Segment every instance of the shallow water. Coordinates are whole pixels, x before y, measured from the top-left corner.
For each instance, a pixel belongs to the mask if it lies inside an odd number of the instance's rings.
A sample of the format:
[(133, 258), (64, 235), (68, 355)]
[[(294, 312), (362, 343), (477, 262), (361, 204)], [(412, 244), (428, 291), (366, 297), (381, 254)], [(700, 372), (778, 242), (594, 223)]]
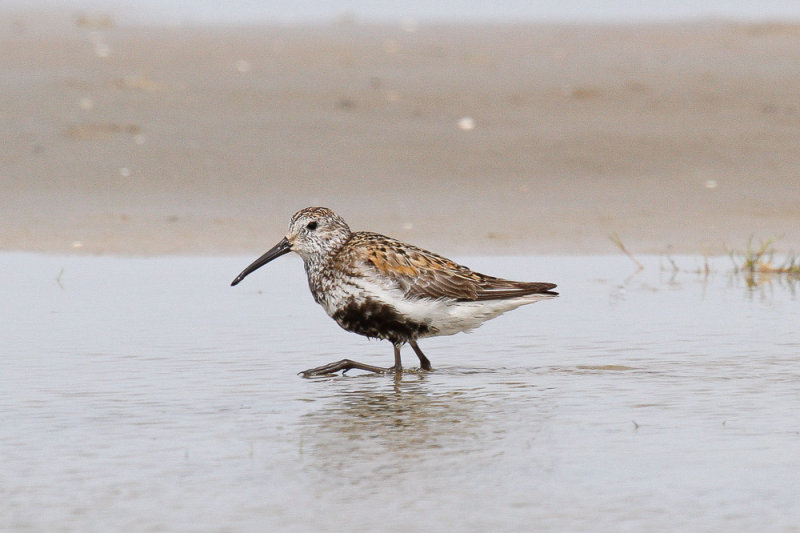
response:
[[(345, 357), (385, 366), (392, 363), (391, 345), (342, 332), (311, 299), (298, 258), (281, 258), (232, 288), (227, 285), (252, 258), (157, 258), (57, 257), (7, 253), (0, 255), (4, 301), (0, 324), (0, 531), (402, 531), (735, 530), (800, 531), (800, 337), (797, 332), (798, 299), (793, 285), (776, 279), (753, 289), (731, 274), (724, 258), (711, 275), (664, 271), (660, 258), (645, 258), (646, 268), (637, 274), (626, 257), (458, 258), (477, 270), (512, 278), (558, 282), (562, 297), (509, 312), (468, 335), (422, 340), (421, 345), (434, 365), (433, 373), (406, 372), (400, 377), (359, 374), (313, 379), (298, 378), (297, 371)], [(686, 269), (698, 268), (699, 259), (677, 258)], [(412, 350), (405, 349), (406, 367), (416, 363)]]

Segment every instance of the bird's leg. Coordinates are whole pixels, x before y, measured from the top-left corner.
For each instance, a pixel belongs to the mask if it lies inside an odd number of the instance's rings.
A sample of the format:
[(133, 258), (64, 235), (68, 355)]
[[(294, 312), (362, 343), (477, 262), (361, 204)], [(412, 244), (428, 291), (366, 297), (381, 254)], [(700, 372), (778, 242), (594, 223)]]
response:
[(400, 351), (401, 345), (399, 344), (395, 344), (393, 345), (394, 349), (394, 353), (395, 363), (394, 368), (398, 371), (402, 371), (401, 355)]
[(348, 359), (344, 359), (339, 361), (331, 363), (318, 367), (306, 370), (298, 373), (304, 377), (308, 377), (332, 374), (341, 371), (345, 371), (353, 369), (357, 369), (377, 373), (389, 373), (394, 371), (394, 367), (388, 368), (379, 367), (362, 363)]
[(414, 351), (418, 357), (420, 361), (420, 368), (423, 370), (433, 370), (430, 362), (423, 352), (422, 352), (415, 340), (411, 340), (409, 343)]
[(394, 366), (387, 368), (379, 367), (362, 363), (348, 359), (345, 359), (325, 365), (300, 372), (303, 377), (307, 377), (332, 374), (341, 371), (346, 372), (347, 370), (356, 369), (377, 373), (402, 373), (402, 368), (399, 344), (394, 344), (394, 350), (395, 362)]
[(402, 373), (403, 370), (401, 361), (400, 348), (401, 345), (398, 343), (394, 343), (394, 356), (395, 362), (393, 366), (385, 370), (388, 373), (394, 372), (395, 373)]

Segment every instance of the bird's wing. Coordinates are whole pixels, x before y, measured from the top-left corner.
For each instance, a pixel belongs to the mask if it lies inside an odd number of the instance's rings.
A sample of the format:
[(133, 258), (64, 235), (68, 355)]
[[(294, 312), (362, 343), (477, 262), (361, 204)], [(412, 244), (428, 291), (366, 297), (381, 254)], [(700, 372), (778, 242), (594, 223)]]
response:
[(557, 286), (550, 283), (528, 282), (517, 282), (480, 274), (439, 255), (381, 235), (364, 232), (359, 232), (354, 235), (350, 249), (357, 253), (365, 275), (375, 275), (389, 280), (402, 291), (407, 298), (451, 299), (465, 301), (505, 299), (534, 294), (553, 296), (558, 295), (550, 290)]

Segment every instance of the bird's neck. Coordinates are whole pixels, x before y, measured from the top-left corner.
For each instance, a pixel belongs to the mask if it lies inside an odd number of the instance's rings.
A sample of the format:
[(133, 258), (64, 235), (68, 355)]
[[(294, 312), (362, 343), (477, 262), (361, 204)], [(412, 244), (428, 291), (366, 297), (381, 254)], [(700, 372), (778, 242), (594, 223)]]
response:
[(350, 236), (340, 242), (330, 242), (330, 247), (322, 254), (316, 254), (304, 259), (304, 264), (310, 289), (314, 298), (317, 303), (324, 305), (325, 296), (330, 288), (329, 286), (332, 282), (330, 274), (332, 266), (342, 248), (350, 238)]

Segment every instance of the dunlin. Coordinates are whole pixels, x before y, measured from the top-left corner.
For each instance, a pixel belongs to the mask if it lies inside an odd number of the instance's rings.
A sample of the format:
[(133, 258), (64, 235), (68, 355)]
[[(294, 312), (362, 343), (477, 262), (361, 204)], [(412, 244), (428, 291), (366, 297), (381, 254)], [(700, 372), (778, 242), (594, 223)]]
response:
[(402, 371), (400, 347), (407, 342), (417, 355), (422, 369), (431, 370), (431, 363), (417, 344), (417, 339), (469, 331), (509, 310), (544, 299), (556, 297), (555, 284), (540, 282), (517, 282), (480, 274), (439, 255), (379, 234), (368, 232), (353, 232), (342, 218), (328, 208), (310, 207), (298, 211), (291, 219), (288, 233), (281, 241), (242, 271), (230, 285), (235, 286), (251, 273), (274, 259), (291, 251), (296, 252), (304, 261), (310, 289), (315, 300), (345, 330), (369, 337), (388, 340), (394, 345), (394, 365), (386, 369), (346, 359), (301, 372), (306, 377), (356, 369), (384, 373)]

